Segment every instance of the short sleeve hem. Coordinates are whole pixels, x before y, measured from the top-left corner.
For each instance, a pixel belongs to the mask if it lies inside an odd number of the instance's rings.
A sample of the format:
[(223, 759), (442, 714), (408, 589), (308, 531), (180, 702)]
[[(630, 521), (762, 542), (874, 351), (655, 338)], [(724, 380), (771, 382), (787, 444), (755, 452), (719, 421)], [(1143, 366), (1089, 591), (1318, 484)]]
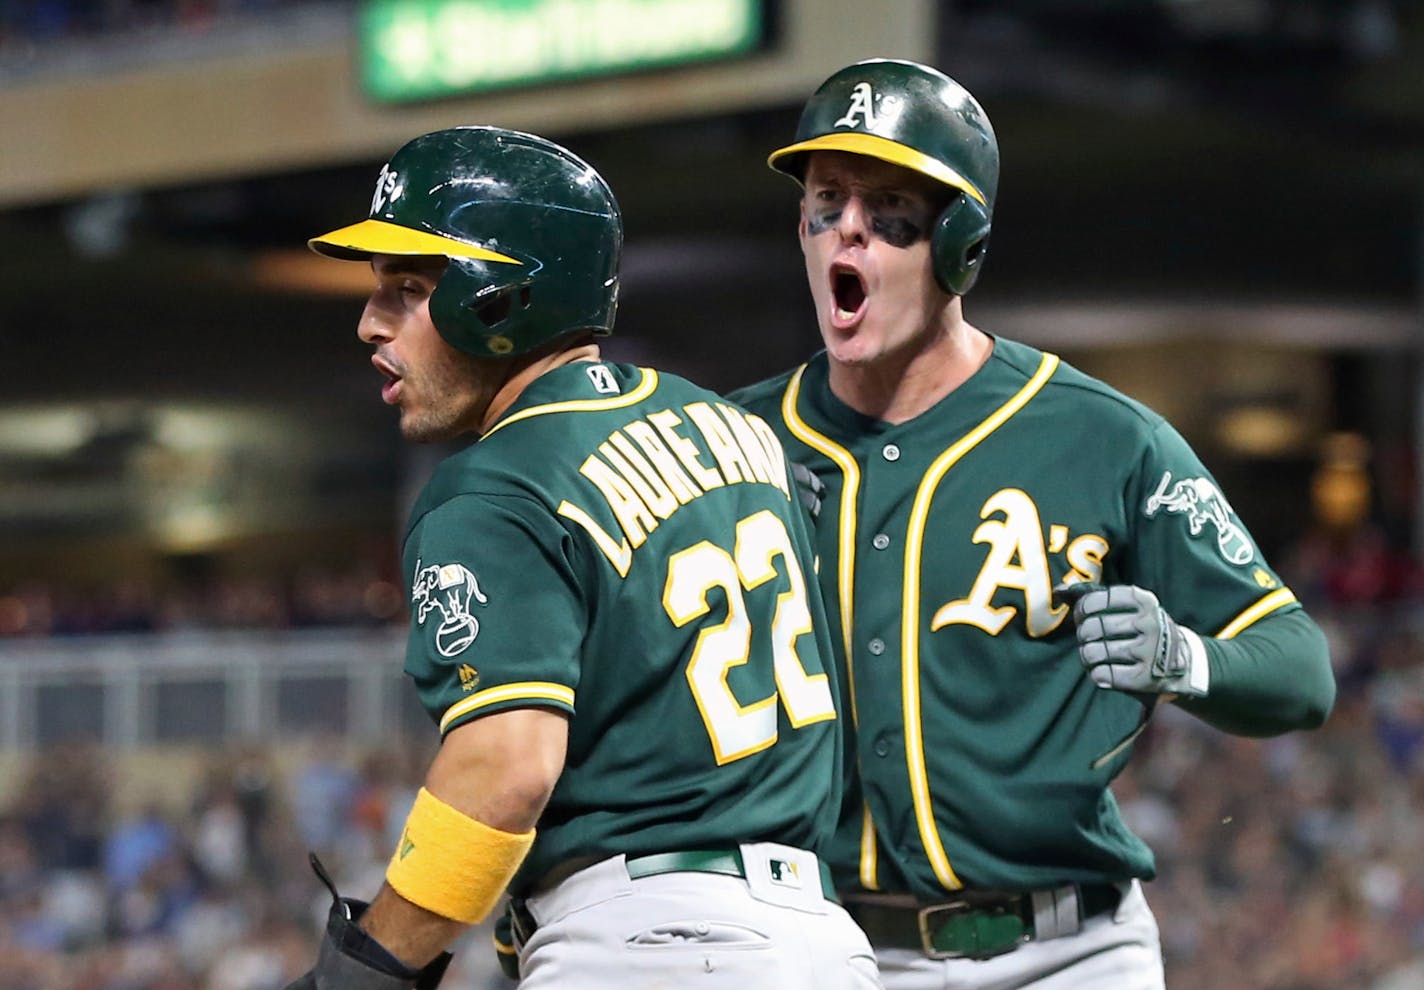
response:
[(476, 717), (511, 708), (535, 707), (550, 708), (574, 714), (575, 693), (573, 688), (552, 682), (516, 682), (490, 688), (463, 699), (448, 707), (440, 720), (439, 728), (442, 736), (456, 726)]

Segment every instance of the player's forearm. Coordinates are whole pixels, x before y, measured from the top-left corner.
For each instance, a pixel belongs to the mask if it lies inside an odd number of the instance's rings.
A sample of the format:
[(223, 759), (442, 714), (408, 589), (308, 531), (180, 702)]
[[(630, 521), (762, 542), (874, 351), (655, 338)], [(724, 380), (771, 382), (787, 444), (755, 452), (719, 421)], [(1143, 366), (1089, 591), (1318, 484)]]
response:
[(1203, 638), (1210, 664), (1210, 692), (1205, 699), (1179, 699), (1179, 705), (1220, 730), (1243, 736), (1266, 737), (1294, 730), (1317, 728), (1326, 720), (1335, 700), (1335, 684), (1325, 636), (1302, 609), (1291, 612), (1269, 616), (1229, 640)]
[(531, 708), (504, 711), (457, 726), (446, 736), (426, 775), (426, 787), (448, 805), (488, 826), (508, 832), (522, 832), (534, 828), (563, 769), (568, 737), (568, 720), (563, 714), (549, 710)]
[(421, 969), (450, 945), (468, 926), (464, 923), (436, 914), (405, 899), (388, 884), (384, 884), (360, 920), (360, 926), (398, 960), (412, 969)]
[(360, 926), (403, 964), (418, 969), (433, 959), (470, 925), (483, 919), (503, 891), (529, 849), (534, 827), (561, 772), (567, 737), (567, 721), (559, 714), (531, 709), (503, 712), (460, 726), (448, 734), (429, 771), (388, 869), (386, 883), (361, 919)]

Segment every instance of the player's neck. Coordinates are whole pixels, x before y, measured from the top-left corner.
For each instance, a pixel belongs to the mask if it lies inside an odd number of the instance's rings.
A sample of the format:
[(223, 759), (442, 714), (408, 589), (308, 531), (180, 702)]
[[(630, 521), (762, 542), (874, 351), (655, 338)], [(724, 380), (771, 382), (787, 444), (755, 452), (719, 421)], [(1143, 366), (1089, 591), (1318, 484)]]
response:
[(480, 435), (487, 433), (534, 380), (557, 367), (577, 361), (596, 361), (600, 359), (601, 353), (598, 343), (589, 342), (545, 353), (534, 353), (524, 360), (518, 359), (513, 371), (491, 400), (482, 420)]
[(988, 359), (993, 349), (993, 338), (960, 318), (923, 337), (919, 344), (882, 355), (874, 361), (861, 364), (831, 362), (829, 384), (832, 393), (844, 403), (862, 414), (893, 424), (906, 422), (924, 413), (970, 378)]

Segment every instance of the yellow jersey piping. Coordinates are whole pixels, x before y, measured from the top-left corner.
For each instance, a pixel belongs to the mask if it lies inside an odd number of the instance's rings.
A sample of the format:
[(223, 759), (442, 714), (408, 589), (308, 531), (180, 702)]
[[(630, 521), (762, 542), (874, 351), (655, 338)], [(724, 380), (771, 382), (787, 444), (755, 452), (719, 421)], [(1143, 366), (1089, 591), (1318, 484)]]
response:
[(964, 886), (952, 868), (936, 825), (924, 759), (919, 694), (918, 645), (919, 637), (921, 552), (930, 504), (940, 480), (955, 463), (1018, 412), (1040, 391), (1058, 368), (1058, 357), (1045, 352), (1037, 371), (1017, 393), (977, 426), (936, 458), (922, 479), (913, 504), (907, 537), (902, 609), (902, 684), (907, 764), (916, 819), (923, 845), (937, 878), (947, 889), (959, 889)]
[[(803, 364), (793, 374), (783, 395), (782, 415), (792, 435), (836, 464), (842, 472), (844, 480), (838, 523), (838, 569), (836, 577), (839, 594), (841, 631), (846, 661), (853, 724), (858, 724), (853, 672), (852, 645), (853, 622), (852, 611), (855, 565), (856, 506), (860, 481), (859, 465), (850, 451), (814, 429), (799, 416), (797, 405), (801, 384), (807, 365)], [(860, 875), (862, 884), (869, 889), (877, 889), (874, 826), (867, 807), (863, 817), (862, 848)]]
[(443, 734), (451, 722), (469, 713), (491, 705), (513, 700), (546, 701), (558, 702), (570, 708), (574, 707), (575, 691), (567, 686), (550, 682), (515, 682), (481, 691), (450, 706), (441, 718), (439, 730)]
[(658, 373), (650, 368), (638, 368), (643, 376), (642, 381), (632, 390), (621, 395), (605, 398), (562, 401), (529, 407), (502, 419), (479, 439), (484, 440), (499, 430), (513, 423), (537, 416), (556, 413), (598, 411), (620, 408), (637, 403), (657, 390)]
[(1266, 595), (1237, 616), (1214, 636), (1218, 639), (1230, 639), (1265, 616), (1285, 606), (1297, 602), (1297, 597), (1287, 588), (1280, 588)]

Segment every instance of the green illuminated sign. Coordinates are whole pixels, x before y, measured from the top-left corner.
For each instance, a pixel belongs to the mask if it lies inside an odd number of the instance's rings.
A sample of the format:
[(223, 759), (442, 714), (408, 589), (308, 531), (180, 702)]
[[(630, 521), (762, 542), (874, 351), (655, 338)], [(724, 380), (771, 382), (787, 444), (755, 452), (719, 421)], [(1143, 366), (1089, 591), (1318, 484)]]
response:
[(755, 49), (763, 39), (762, 0), (368, 0), (361, 9), (359, 38), (362, 82), (369, 96), (391, 102), (431, 98), (486, 89), (607, 74), (741, 54)]

